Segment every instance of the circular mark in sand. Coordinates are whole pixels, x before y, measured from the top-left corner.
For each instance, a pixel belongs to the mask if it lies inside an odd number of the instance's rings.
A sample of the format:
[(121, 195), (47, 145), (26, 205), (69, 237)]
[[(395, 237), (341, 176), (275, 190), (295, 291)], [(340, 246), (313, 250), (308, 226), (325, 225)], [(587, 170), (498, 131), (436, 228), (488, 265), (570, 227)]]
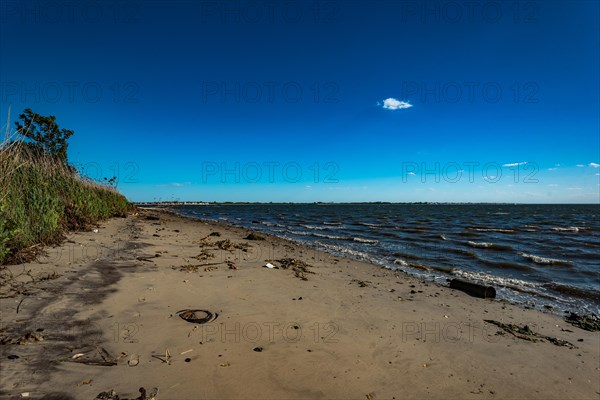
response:
[(203, 324), (214, 321), (218, 316), (218, 314), (210, 312), (211, 311), (197, 309), (193, 310), (189, 309), (184, 309), (186, 310), (181, 310), (176, 313), (183, 319), (188, 322), (196, 324)]

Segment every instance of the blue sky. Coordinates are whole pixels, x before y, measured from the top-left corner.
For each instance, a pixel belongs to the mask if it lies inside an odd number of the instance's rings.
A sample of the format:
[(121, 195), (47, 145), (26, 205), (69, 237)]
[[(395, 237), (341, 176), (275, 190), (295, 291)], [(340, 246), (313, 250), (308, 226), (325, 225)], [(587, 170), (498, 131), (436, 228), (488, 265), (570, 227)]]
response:
[(57, 115), (59, 124), (75, 131), (69, 146), (69, 159), (94, 178), (118, 176), (120, 190), (132, 200), (277, 201), (484, 201), (541, 203), (600, 203), (599, 73), (600, 11), (597, 1), (482, 2), (358, 1), (289, 2), (199, 1), (32, 2), (3, 0), (0, 4), (0, 121), (5, 125), (10, 107), (12, 121), (27, 106), (39, 113)]

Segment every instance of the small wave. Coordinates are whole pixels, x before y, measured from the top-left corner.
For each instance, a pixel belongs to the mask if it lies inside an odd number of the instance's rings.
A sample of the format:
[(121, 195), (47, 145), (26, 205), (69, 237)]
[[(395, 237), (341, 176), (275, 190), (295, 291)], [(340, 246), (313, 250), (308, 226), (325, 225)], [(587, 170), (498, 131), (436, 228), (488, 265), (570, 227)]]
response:
[(419, 263), (412, 262), (408, 264), (410, 265), (409, 266), (413, 268), (423, 270), (427, 270), (427, 271), (431, 269), (429, 266)]
[(378, 244), (379, 242), (378, 240), (368, 239), (357, 237), (352, 237), (352, 240), (356, 242), (364, 243), (369, 244)]
[(289, 230), (288, 231), (289, 233), (295, 235), (308, 236), (312, 235), (312, 232), (301, 231)]
[(398, 252), (394, 253), (395, 258), (396, 257), (400, 257), (410, 259), (419, 259), (419, 256), (413, 254), (401, 252)]
[(324, 225), (335, 226), (340, 226), (342, 225), (341, 222), (323, 222)]
[(548, 265), (572, 265), (574, 264), (570, 261), (557, 259), (547, 258), (530, 254), (522, 253), (520, 253), (521, 256), (537, 264)]
[(516, 263), (503, 261), (498, 261), (482, 260), (485, 264), (490, 266), (493, 267), (501, 269), (511, 269), (523, 271), (530, 271), (532, 268), (528, 266)]
[(478, 258), (476, 254), (472, 251), (466, 249), (458, 248), (450, 248), (449, 250), (455, 253), (468, 256), (474, 258)]
[(432, 269), (436, 271), (442, 272), (448, 274), (452, 274), (455, 270), (455, 268), (447, 267), (435, 266), (431, 266)]
[(331, 235), (314, 232), (310, 235), (317, 237), (330, 239), (337, 240), (344, 240), (348, 238), (341, 236)]
[(447, 238), (443, 235), (439, 235), (439, 237), (443, 240), (447, 240)]
[(555, 227), (551, 229), (558, 232), (579, 232), (580, 228), (579, 227), (575, 227), (571, 226), (573, 227), (566, 227), (568, 228), (560, 227)]
[(308, 229), (315, 230), (324, 230), (328, 229), (327, 227), (312, 225), (304, 224), (299, 225), (301, 226)]
[(276, 224), (266, 221), (261, 221), (260, 223), (263, 225), (271, 227), (272, 226), (276, 226)]
[(481, 232), (489, 232), (508, 233), (515, 233), (515, 230), (513, 229), (492, 228), (487, 228), (471, 227), (470, 229)]
[(315, 243), (320, 246), (328, 250), (333, 251), (338, 253), (347, 254), (364, 260), (371, 261), (371, 258), (369, 254), (342, 246), (324, 243), (325, 242), (316, 241)]
[(394, 264), (402, 266), (410, 266), (408, 265), (410, 264), (405, 261), (401, 259), (395, 259), (394, 262)]
[(383, 226), (383, 224), (379, 224), (364, 222), (358, 222), (357, 225), (361, 225), (365, 226), (378, 228)]
[(472, 272), (460, 270), (455, 270), (454, 275), (460, 276), (465, 278), (490, 284), (494, 284), (518, 290), (523, 290), (523, 288), (536, 288), (540, 285), (534, 283), (525, 281), (518, 279), (505, 277), (501, 277), (481, 272)]
[(495, 250), (508, 251), (512, 250), (512, 247), (507, 245), (501, 245), (492, 243), (482, 242), (478, 242), (468, 241), (467, 244), (472, 247), (479, 248), (493, 249)]
[(584, 289), (562, 284), (552, 283), (548, 283), (543, 285), (544, 288), (550, 289), (556, 291), (560, 293), (582, 298), (591, 299), (600, 302), (600, 292), (593, 290)]

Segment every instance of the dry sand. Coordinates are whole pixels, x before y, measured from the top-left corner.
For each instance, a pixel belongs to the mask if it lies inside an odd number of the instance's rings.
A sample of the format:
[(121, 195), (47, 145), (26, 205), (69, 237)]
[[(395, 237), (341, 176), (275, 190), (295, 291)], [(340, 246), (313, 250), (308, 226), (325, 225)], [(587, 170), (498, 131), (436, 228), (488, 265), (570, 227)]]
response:
[[(23, 392), (31, 398), (93, 399), (100, 393), (114, 389), (121, 399), (139, 397), (139, 387), (160, 389), (156, 399), (255, 398), (290, 399), (307, 398), (404, 399), (408, 398), (505, 399), (600, 399), (600, 332), (589, 332), (573, 326), (554, 315), (528, 310), (502, 301), (476, 299), (455, 290), (423, 282), (403, 274), (353, 260), (336, 257), (269, 236), (264, 240), (244, 240), (250, 231), (219, 224), (194, 221), (154, 210), (146, 210), (126, 218), (109, 220), (97, 232), (73, 233), (61, 247), (51, 248), (37, 262), (8, 267), (15, 277), (2, 286), (2, 295), (15, 295), (1, 300), (0, 355), (1, 365), (0, 398), (20, 398)], [(534, 342), (519, 338), (489, 323), (485, 319), (527, 326), (537, 333), (567, 341), (577, 347), (558, 346), (546, 339)], [(219, 316), (204, 325), (187, 322), (176, 314), (182, 309), (205, 309)], [(263, 268), (268, 259), (277, 267), (285, 257), (308, 263), (304, 270)]]

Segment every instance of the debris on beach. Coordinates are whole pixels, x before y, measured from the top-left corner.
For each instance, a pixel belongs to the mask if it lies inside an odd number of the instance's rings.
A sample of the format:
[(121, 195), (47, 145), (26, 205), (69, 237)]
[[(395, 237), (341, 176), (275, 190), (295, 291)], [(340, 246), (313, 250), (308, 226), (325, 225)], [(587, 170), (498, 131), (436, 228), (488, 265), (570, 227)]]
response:
[[(140, 396), (136, 398), (130, 400), (157, 400), (158, 390), (157, 386), (148, 393), (144, 387), (140, 387), (138, 391), (140, 392)], [(126, 398), (120, 398), (116, 391), (113, 388), (112, 390), (99, 393), (94, 400), (129, 400)]]
[(571, 312), (570, 315), (565, 318), (565, 321), (573, 325), (585, 330), (593, 332), (600, 331), (600, 317), (594, 314), (586, 315), (579, 315), (575, 313)]
[(213, 313), (209, 311), (205, 310), (197, 309), (193, 310), (189, 309), (184, 309), (186, 310), (181, 310), (176, 313), (183, 319), (188, 322), (196, 324), (203, 324), (214, 321), (218, 317), (218, 313)]
[(367, 282), (360, 280), (354, 279), (350, 282), (358, 284), (359, 287), (366, 287), (370, 286), (367, 284), (371, 282)]
[(113, 366), (117, 365), (117, 360), (120, 358), (113, 357), (107, 350), (100, 346), (96, 346), (95, 349), (77, 353), (70, 357), (67, 361), (71, 361), (77, 363), (96, 366)]
[(226, 263), (229, 269), (237, 270), (240, 269), (236, 266), (234, 262), (230, 261), (226, 261)]
[(273, 260), (280, 264), (280, 268), (285, 269), (290, 269), (294, 272), (294, 276), (299, 278), (305, 281), (309, 279), (305, 274), (315, 274), (307, 268), (312, 268), (312, 266), (300, 260), (292, 258), (282, 258), (284, 259)]
[(193, 258), (199, 260), (206, 260), (211, 259), (215, 257), (215, 255), (209, 251), (205, 249), (204, 249), (197, 255), (190, 258)]
[(138, 365), (139, 363), (139, 356), (135, 354), (132, 354), (130, 357), (129, 361), (128, 359), (128, 364), (130, 367), (134, 367)]
[(112, 391), (107, 391), (99, 393), (96, 397), (95, 400), (119, 400), (120, 398), (114, 390), (110, 390)]
[(193, 272), (197, 272), (198, 270), (202, 265), (199, 265), (187, 264), (179, 267), (171, 267), (174, 269), (179, 269), (179, 271), (191, 273)]
[(10, 344), (23, 345), (29, 344), (45, 340), (42, 334), (38, 332), (29, 332), (17, 338), (11, 338), (7, 336), (0, 337), (0, 345)]
[(458, 279), (451, 279), (449, 287), (455, 289), (462, 291), (472, 296), (482, 298), (496, 298), (496, 290), (492, 286), (488, 286), (462, 280)]
[(268, 262), (269, 263), (267, 263), (263, 266), (264, 268), (275, 269), (279, 269), (278, 267)]
[(576, 349), (578, 347), (565, 340), (549, 336), (542, 335), (534, 332), (528, 325), (519, 326), (515, 324), (503, 323), (498, 321), (492, 320), (483, 320), (486, 322), (500, 327), (503, 331), (507, 332), (520, 339), (535, 342), (547, 340), (557, 346), (567, 347), (571, 349)]
[(265, 240), (265, 237), (259, 234), (252, 232), (245, 237), (246, 240)]
[(234, 243), (230, 240), (229, 239), (225, 239), (225, 240), (218, 241), (213, 244), (220, 250), (234, 251), (234, 250), (238, 249), (243, 251), (246, 252), (250, 246), (248, 244), (242, 243)]
[(153, 358), (156, 358), (165, 363), (169, 365), (171, 364), (170, 362), (171, 356), (169, 352), (168, 348), (166, 348), (164, 357), (161, 355), (152, 355)]
[(153, 262), (152, 259), (155, 258), (160, 257), (160, 254), (157, 253), (157, 254), (150, 256), (140, 256), (136, 257), (137, 262), (138, 261)]

